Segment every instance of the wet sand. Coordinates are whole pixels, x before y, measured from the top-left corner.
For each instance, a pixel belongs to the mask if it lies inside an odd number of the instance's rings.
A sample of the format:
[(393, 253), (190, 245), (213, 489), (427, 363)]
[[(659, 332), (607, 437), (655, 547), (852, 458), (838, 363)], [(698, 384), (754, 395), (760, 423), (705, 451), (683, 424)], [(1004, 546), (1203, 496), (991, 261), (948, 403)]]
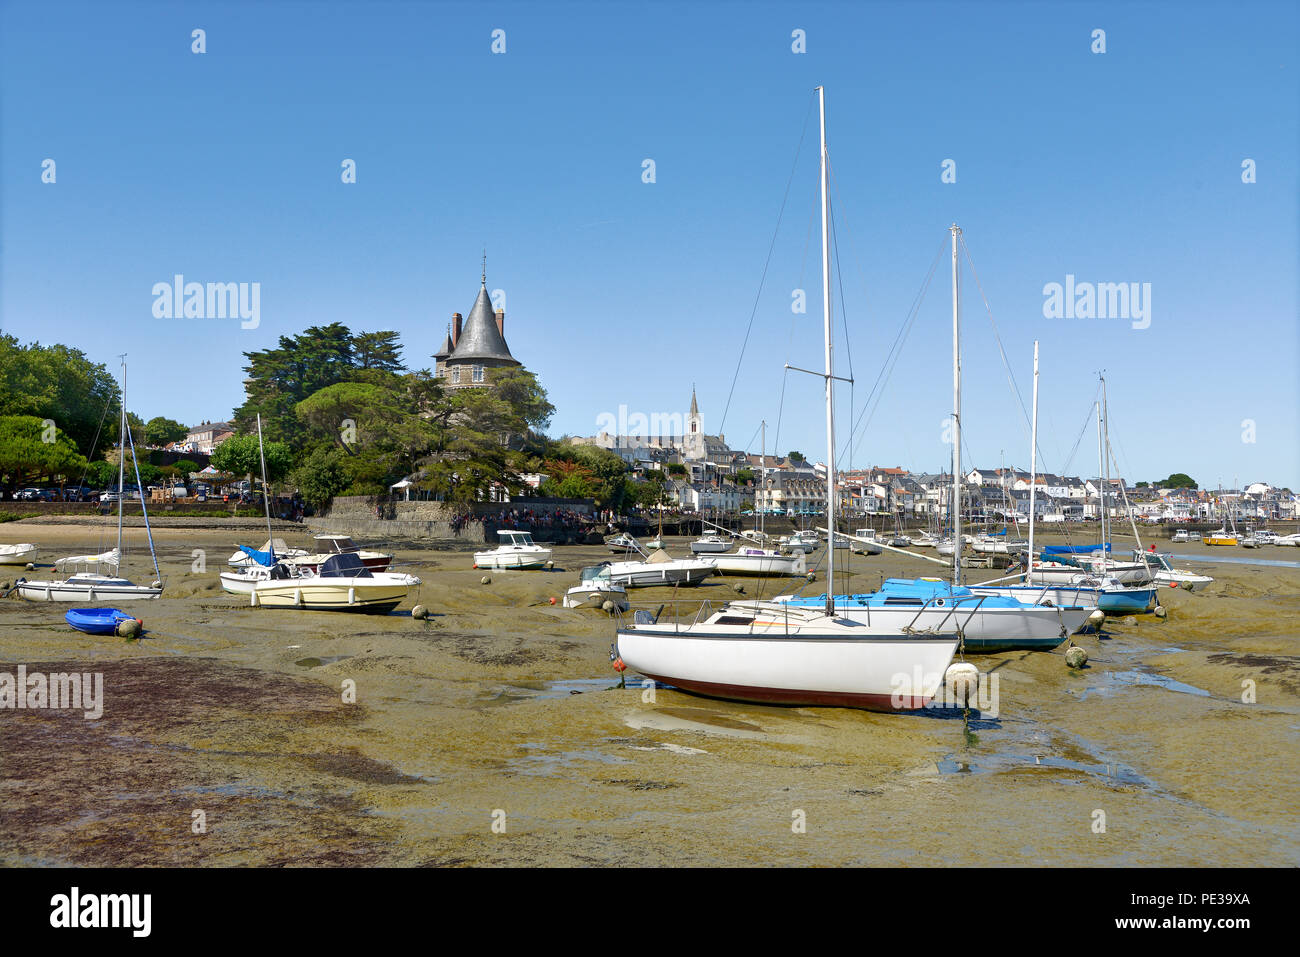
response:
[[(397, 547), (397, 561), (424, 580), (416, 600), (432, 611), (427, 623), (410, 618), (411, 600), (387, 617), (253, 608), (221, 591), (216, 576), (233, 547), (231, 530), (156, 529), (167, 588), (162, 600), (121, 604), (144, 619), (148, 635), (139, 641), (81, 635), (63, 623), (64, 605), (0, 600), (0, 671), (102, 671), (105, 685), (103, 718), (85, 721), (80, 711), (0, 710), (0, 864), (199, 865), (1274, 865), (1299, 865), (1300, 719), (1300, 568), (1183, 563), (1217, 579), (1204, 593), (1163, 589), (1168, 618), (1109, 619), (1102, 635), (1077, 636), (1092, 661), (1081, 673), (1066, 669), (1062, 652), (1002, 654), (971, 659), (999, 677), (999, 717), (974, 716), (967, 734), (958, 711), (883, 716), (853, 710), (776, 708), (715, 701), (660, 688), (649, 702), (634, 675), (621, 690), (608, 660), (614, 622), (601, 612), (564, 610), (558, 602), (582, 566), (608, 557), (601, 547), (560, 547), (554, 571), (474, 571), (470, 553)], [(778, 580), (716, 578), (695, 589), (634, 589), (634, 606), (692, 611), (701, 602), (790, 590)], [(0, 524), (0, 542), (36, 541), (44, 560), (97, 547), (84, 526)], [(849, 587), (871, 589), (883, 576), (943, 574), (940, 566), (890, 555), (851, 558)], [(1225, 549), (1234, 556), (1300, 561), (1300, 549)], [(194, 548), (207, 550), (207, 572), (190, 571)], [(147, 580), (137, 542), (129, 574)], [(0, 580), (53, 574), (5, 568)], [(1243, 681), (1255, 682), (1255, 703), (1243, 703)], [(347, 680), (356, 683), (356, 704), (342, 701)], [(1171, 550), (1204, 554), (1213, 550), (1197, 544)], [(687, 554), (684, 539), (670, 541), (670, 552)]]

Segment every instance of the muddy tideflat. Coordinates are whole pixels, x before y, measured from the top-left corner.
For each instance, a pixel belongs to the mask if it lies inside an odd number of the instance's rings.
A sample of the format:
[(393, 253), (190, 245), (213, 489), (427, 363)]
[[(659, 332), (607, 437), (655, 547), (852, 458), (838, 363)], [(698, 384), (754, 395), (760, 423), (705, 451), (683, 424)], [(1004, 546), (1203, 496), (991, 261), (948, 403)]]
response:
[[(609, 557), (603, 547), (559, 547), (554, 571), (475, 571), (471, 553), (397, 548), (399, 567), (424, 579), (416, 599), (432, 612), (424, 623), (409, 617), (412, 600), (387, 617), (255, 608), (221, 591), (216, 576), (233, 547), (231, 530), (161, 528), (155, 532), (168, 585), (163, 600), (122, 604), (145, 620), (147, 636), (138, 641), (82, 635), (63, 623), (64, 605), (0, 600), (0, 671), (97, 672), (104, 675), (103, 717), (87, 721), (80, 711), (0, 710), (0, 863), (7, 865), (576, 865), (642, 864), (727, 865), (1299, 865), (1300, 721), (1300, 568), (1195, 563), (1217, 580), (1204, 592), (1162, 591), (1169, 618), (1111, 619), (1102, 634), (1076, 637), (1092, 660), (1080, 673), (1066, 669), (1062, 652), (1005, 654), (971, 659), (998, 677), (999, 715), (964, 721), (952, 711), (891, 716), (841, 709), (775, 708), (709, 700), (661, 688), (648, 695), (633, 675), (622, 690), (608, 660), (614, 625), (602, 612), (564, 610), (558, 602), (583, 566)], [(775, 594), (789, 583), (727, 578), (692, 589), (638, 589), (635, 605), (692, 613), (700, 601)], [(37, 541), (45, 560), (95, 547), (83, 525), (0, 524), (0, 542)], [(935, 565), (889, 555), (851, 558), (846, 588), (870, 589), (884, 576), (941, 574)], [(1287, 561), (1300, 552), (1268, 548), (1230, 555)], [(129, 571), (140, 581), (148, 560), (136, 545)], [(4, 568), (0, 579), (52, 575)], [(194, 549), (206, 551), (207, 569), (193, 571)], [(674, 555), (688, 553), (683, 539), (668, 543)]]

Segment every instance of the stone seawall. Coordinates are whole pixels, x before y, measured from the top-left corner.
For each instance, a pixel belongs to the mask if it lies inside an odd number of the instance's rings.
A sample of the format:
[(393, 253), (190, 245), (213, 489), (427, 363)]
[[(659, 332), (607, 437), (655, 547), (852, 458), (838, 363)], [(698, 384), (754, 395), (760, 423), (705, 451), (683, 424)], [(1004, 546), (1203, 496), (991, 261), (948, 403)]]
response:
[(377, 547), (387, 542), (418, 542), (436, 547), (459, 548), (482, 547), (485, 541), (483, 524), (470, 523), (458, 529), (447, 521), (411, 521), (399, 519), (376, 519), (372, 510), (369, 518), (334, 517), (310, 518), (304, 521), (315, 533), (348, 534), (364, 546)]

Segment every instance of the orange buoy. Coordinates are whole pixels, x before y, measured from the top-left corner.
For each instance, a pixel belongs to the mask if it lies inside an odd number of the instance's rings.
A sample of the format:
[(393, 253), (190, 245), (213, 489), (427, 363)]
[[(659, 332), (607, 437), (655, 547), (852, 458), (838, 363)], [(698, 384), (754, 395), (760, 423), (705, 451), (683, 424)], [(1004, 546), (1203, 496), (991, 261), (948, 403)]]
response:
[(556, 600), (554, 597), (550, 597), (549, 600), (549, 604), (553, 606), (556, 602)]
[(620, 673), (624, 671), (627, 667), (620, 656), (613, 661), (613, 666), (616, 671)]

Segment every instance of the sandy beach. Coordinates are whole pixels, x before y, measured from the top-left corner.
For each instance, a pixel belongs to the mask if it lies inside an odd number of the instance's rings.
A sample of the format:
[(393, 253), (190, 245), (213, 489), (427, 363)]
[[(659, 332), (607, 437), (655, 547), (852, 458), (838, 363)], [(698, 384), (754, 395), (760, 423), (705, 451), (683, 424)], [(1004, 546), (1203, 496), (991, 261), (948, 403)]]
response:
[[(65, 625), (62, 605), (0, 600), (0, 670), (100, 672), (104, 681), (103, 716), (89, 721), (78, 711), (0, 710), (0, 864), (23, 865), (1159, 865), (1300, 865), (1295, 796), (1300, 790), (1300, 625), (1300, 567), (1183, 562), (1217, 580), (1203, 592), (1163, 589), (1167, 618), (1108, 619), (1103, 632), (1074, 638), (1090, 655), (1090, 667), (1072, 673), (1059, 650), (971, 658), (998, 679), (999, 715), (963, 722), (959, 711), (882, 715), (850, 710), (773, 708), (709, 700), (666, 689), (648, 693), (633, 674), (622, 689), (608, 659), (615, 623), (603, 612), (565, 610), (558, 603), (582, 566), (609, 557), (602, 547), (559, 547), (554, 571), (492, 572), (486, 586), (469, 553), (396, 547), (398, 569), (420, 575), (427, 622), (410, 618), (411, 600), (387, 617), (262, 609), (221, 591), (217, 577), (234, 545), (230, 529), (156, 528), (166, 587), (162, 600), (129, 604), (148, 630), (141, 641), (83, 635)], [(701, 601), (788, 591), (788, 582), (715, 578), (695, 589), (637, 589), (631, 595), (636, 607), (694, 609)], [(36, 541), (43, 561), (97, 547), (99, 531), (83, 525), (0, 524), (0, 543)], [(884, 576), (941, 574), (938, 566), (889, 555), (851, 558), (845, 588), (870, 589)], [(1234, 558), (1300, 561), (1300, 549), (1222, 549)], [(148, 581), (148, 552), (135, 540), (128, 575)], [(0, 581), (53, 576), (52, 569), (4, 569)], [(1213, 552), (1199, 544), (1171, 546), (1176, 554)], [(205, 552), (206, 570), (193, 571), (195, 549)], [(246, 532), (238, 539), (259, 546), (266, 535)], [(687, 555), (687, 539), (668, 548)]]

